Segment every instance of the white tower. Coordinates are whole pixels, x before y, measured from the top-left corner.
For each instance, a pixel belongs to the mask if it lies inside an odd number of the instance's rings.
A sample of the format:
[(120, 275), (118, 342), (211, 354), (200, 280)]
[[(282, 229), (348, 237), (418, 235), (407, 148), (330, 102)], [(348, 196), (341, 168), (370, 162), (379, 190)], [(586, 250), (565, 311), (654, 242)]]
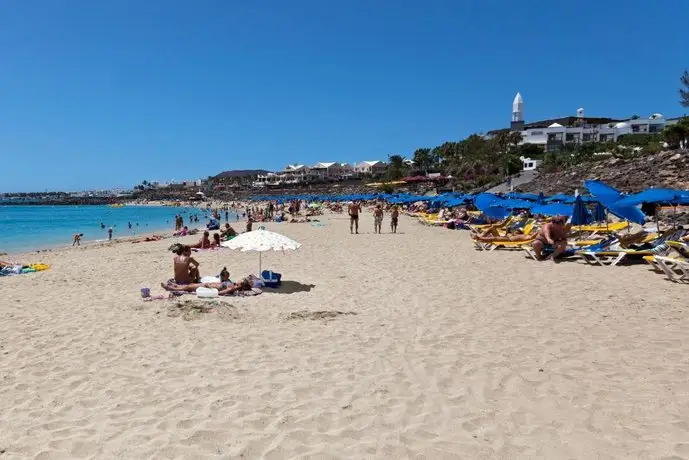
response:
[(524, 122), (523, 109), (523, 100), (521, 94), (518, 92), (515, 97), (513, 102), (512, 109), (512, 122)]
[(577, 114), (577, 118), (584, 118), (584, 108), (580, 108), (576, 111)]

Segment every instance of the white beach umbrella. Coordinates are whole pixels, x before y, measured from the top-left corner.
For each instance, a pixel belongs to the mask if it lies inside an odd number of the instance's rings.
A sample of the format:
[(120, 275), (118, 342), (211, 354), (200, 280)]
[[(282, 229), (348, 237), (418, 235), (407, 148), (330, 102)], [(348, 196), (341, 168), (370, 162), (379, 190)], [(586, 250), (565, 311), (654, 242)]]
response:
[(241, 250), (242, 252), (253, 251), (259, 252), (259, 277), (262, 270), (262, 252), (267, 251), (274, 251), (295, 250), (302, 246), (301, 244), (283, 235), (274, 232), (268, 231), (262, 227), (257, 230), (241, 234), (228, 241), (222, 242), (221, 245), (228, 248)]

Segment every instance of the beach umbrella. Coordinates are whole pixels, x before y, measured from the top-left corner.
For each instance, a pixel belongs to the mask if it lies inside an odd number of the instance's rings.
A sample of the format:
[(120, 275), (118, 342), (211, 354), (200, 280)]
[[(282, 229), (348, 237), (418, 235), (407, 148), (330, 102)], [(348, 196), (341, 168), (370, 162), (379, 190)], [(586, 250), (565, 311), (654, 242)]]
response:
[(689, 204), (689, 191), (661, 188), (650, 188), (639, 193), (625, 197), (615, 203), (620, 206), (636, 206), (645, 203), (653, 203), (657, 204), (664, 203), (670, 203), (674, 205), (678, 205)]
[[(671, 203), (676, 215), (676, 206), (680, 205), (689, 204), (689, 191), (685, 191), (665, 188), (651, 188), (641, 192), (624, 198), (616, 202), (615, 205), (620, 206), (634, 207), (646, 203), (656, 204), (667, 203)], [(656, 207), (655, 218), (657, 227), (659, 231), (659, 224)], [(673, 226), (676, 226), (676, 219), (674, 219)]]
[(532, 214), (547, 216), (557, 216), (561, 215), (568, 216), (572, 216), (573, 212), (573, 206), (560, 203), (549, 203), (549, 204), (534, 206), (531, 210)]
[(593, 221), (598, 222), (607, 222), (607, 214), (606, 209), (602, 203), (598, 202), (596, 205), (593, 215)]
[(592, 218), (590, 212), (586, 208), (582, 199), (581, 196), (577, 195), (572, 210), (571, 220), (570, 221), (571, 225), (578, 226), (586, 225), (591, 223)]
[(511, 214), (511, 210), (508, 209), (501, 206), (491, 206), (485, 209), (482, 213), (484, 216), (494, 219), (503, 219), (507, 217)]
[(619, 218), (642, 225), (645, 223), (645, 216), (639, 208), (631, 206), (620, 206), (616, 203), (611, 203), (613, 204), (605, 205), (609, 212)]
[(263, 226), (257, 230), (243, 233), (228, 241), (222, 242), (221, 246), (236, 250), (241, 250), (242, 252), (253, 251), (259, 252), (259, 276), (261, 275), (262, 267), (262, 252), (269, 251), (274, 251), (295, 250), (302, 246), (301, 244), (283, 235), (274, 232), (268, 231)]
[(614, 202), (620, 200), (623, 196), (621, 192), (614, 188), (598, 180), (586, 180), (584, 183), (585, 188), (600, 202), (604, 204)]

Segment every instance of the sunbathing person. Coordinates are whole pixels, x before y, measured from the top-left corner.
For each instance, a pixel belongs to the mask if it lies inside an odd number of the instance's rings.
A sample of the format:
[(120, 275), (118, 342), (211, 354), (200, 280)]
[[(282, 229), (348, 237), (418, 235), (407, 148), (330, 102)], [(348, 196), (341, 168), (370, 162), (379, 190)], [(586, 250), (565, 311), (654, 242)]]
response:
[(234, 283), (228, 279), (228, 280), (217, 283), (205, 283), (181, 284), (169, 284), (161, 283), (161, 287), (167, 291), (188, 292), (194, 292), (201, 287), (212, 289), (218, 289), (218, 295), (229, 295), (241, 291), (247, 291), (252, 289), (251, 283), (248, 279), (244, 279), (237, 283)]
[(476, 240), (482, 242), (501, 242), (499, 241), (515, 242), (530, 241), (535, 237), (531, 234), (507, 234), (505, 235), (496, 235), (498, 236), (490, 235), (483, 235), (472, 237)]
[(213, 236), (213, 240), (211, 244), (211, 248), (219, 248), (221, 245), (220, 234), (218, 233), (214, 233)]
[(179, 245), (175, 253), (177, 254), (173, 259), (174, 279), (177, 284), (182, 285), (187, 285), (198, 282), (200, 276), (198, 268), (199, 264), (196, 260), (191, 257), (191, 247), (184, 245)]
[(237, 232), (231, 227), (229, 223), (225, 223), (225, 227), (221, 232), (221, 237), (227, 239), (237, 236)]
[(203, 235), (199, 242), (195, 244), (190, 246), (190, 248), (199, 249), (209, 249), (211, 246), (211, 242), (209, 237), (210, 233), (208, 231), (204, 231)]
[(173, 233), (173, 236), (185, 236), (189, 235), (189, 231), (187, 226), (184, 226), (182, 229)]
[(539, 260), (544, 260), (543, 250), (548, 246), (552, 247), (553, 251), (552, 255), (553, 261), (557, 262), (557, 258), (566, 250), (567, 244), (567, 228), (565, 224), (567, 218), (560, 216), (554, 218), (543, 226), (536, 236), (535, 240), (532, 244), (536, 258)]

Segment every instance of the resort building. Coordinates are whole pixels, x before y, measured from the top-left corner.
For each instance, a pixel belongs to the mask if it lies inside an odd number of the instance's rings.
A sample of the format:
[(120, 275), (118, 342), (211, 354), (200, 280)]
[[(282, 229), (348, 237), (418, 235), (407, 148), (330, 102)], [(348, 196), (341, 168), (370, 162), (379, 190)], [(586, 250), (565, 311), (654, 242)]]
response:
[(355, 165), (354, 170), (358, 175), (371, 176), (382, 176), (387, 172), (388, 164), (382, 161), (375, 160), (377, 161), (364, 161)]
[(653, 134), (661, 133), (666, 126), (676, 123), (680, 118), (665, 118), (661, 113), (654, 113), (645, 118), (636, 116), (626, 119), (620, 119), (600, 117), (586, 117), (583, 108), (576, 109), (576, 116), (571, 116), (525, 123), (524, 118), (524, 102), (521, 94), (517, 93), (512, 104), (512, 115), (510, 128), (491, 131), (486, 134), (490, 137), (507, 129), (522, 133), (522, 143), (534, 144), (542, 147), (545, 151), (556, 152), (562, 150), (566, 144), (574, 144), (590, 142), (616, 142), (620, 136), (632, 134)]
[(322, 180), (341, 180), (352, 176), (354, 171), (352, 167), (347, 163), (329, 162), (318, 162), (310, 168), (312, 173), (318, 178)]

